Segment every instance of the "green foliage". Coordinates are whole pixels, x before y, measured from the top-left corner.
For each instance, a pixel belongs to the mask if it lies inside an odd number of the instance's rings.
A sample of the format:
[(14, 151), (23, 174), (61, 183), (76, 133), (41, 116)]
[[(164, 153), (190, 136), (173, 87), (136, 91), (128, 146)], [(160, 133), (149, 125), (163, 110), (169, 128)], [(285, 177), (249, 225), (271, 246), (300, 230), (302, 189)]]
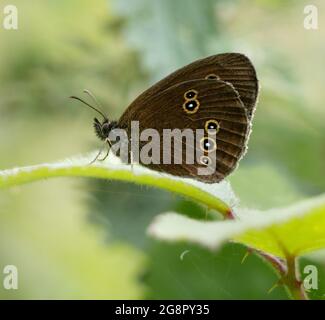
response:
[(209, 248), (213, 249), (219, 246), (227, 240), (231, 240), (242, 243), (249, 247), (283, 258), (290, 256), (296, 257), (316, 250), (325, 248), (325, 197), (321, 196), (290, 207), (275, 209), (264, 212), (254, 210), (242, 209), (237, 209), (238, 216), (235, 221), (213, 222), (205, 222), (199, 221), (173, 213), (166, 213), (157, 217), (150, 227), (149, 231), (152, 236), (171, 241), (180, 240), (184, 241), (189, 240), (203, 245)]
[(42, 179), (51, 177), (74, 176), (92, 177), (104, 179), (108, 179), (133, 182), (136, 182), (140, 184), (153, 186), (166, 189), (191, 198), (204, 204), (209, 208), (214, 209), (225, 215), (229, 214), (230, 206), (236, 200), (228, 183), (224, 182), (213, 185), (208, 185), (194, 181), (190, 179), (183, 179), (148, 170), (140, 166), (129, 166), (114, 162), (119, 160), (111, 154), (110, 162), (103, 164), (99, 163), (88, 165), (94, 158), (96, 153), (83, 157), (72, 158), (62, 162), (5, 170), (0, 172), (0, 188), (13, 186)]
[(149, 259), (148, 272), (146, 275), (145, 280), (149, 288), (146, 297), (153, 299), (288, 299), (287, 295), (282, 287), (276, 289), (269, 293), (269, 289), (276, 283), (277, 277), (273, 270), (257, 256), (254, 254), (248, 257), (244, 263), (240, 263), (247, 251), (246, 247), (236, 244), (227, 244), (215, 252), (188, 243), (184, 244), (176, 243), (154, 242), (148, 250)]
[[(282, 258), (289, 263), (289, 259), (320, 249), (325, 248), (325, 221), (324, 217), (325, 207), (325, 196), (309, 200), (288, 208), (274, 209), (264, 212), (253, 210), (233, 208), (235, 198), (228, 184), (224, 182), (209, 188), (206, 184), (194, 182), (188, 179), (177, 178), (152, 171), (137, 166), (133, 168), (117, 163), (118, 159), (111, 156), (108, 163), (104, 164), (87, 165), (92, 157), (70, 159), (60, 163), (13, 169), (0, 172), (0, 187), (16, 186), (23, 183), (51, 177), (74, 176), (92, 177), (134, 182), (141, 184), (159, 187), (193, 199), (218, 211), (226, 217), (228, 212), (235, 212), (237, 216), (235, 220), (227, 221), (201, 221), (175, 213), (165, 213), (156, 217), (149, 228), (149, 234), (155, 238), (172, 241), (191, 241), (213, 249), (230, 240), (244, 244), (249, 248), (253, 248), (269, 256), (276, 256)], [(288, 289), (294, 290), (288, 282)]]

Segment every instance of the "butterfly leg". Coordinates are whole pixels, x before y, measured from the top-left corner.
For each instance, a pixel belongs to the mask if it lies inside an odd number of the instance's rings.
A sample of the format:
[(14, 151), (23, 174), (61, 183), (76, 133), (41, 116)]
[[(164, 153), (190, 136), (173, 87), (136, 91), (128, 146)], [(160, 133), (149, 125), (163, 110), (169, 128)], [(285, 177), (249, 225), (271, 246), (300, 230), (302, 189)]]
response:
[[(111, 144), (107, 139), (99, 151), (96, 156), (89, 164), (90, 165), (97, 161), (97, 160), (102, 161), (104, 161), (107, 157), (109, 155), (110, 147), (111, 149)], [(99, 157), (101, 154), (106, 144), (107, 141), (109, 147), (108, 148), (106, 155), (103, 157), (105, 158), (99, 159)]]
[(99, 157), (103, 150), (103, 146), (104, 147), (103, 145), (101, 148), (94, 159), (87, 165), (89, 165), (93, 164), (95, 161), (96, 163), (96, 161)]
[(102, 161), (104, 161), (109, 155), (109, 154), (111, 147), (111, 143), (108, 139), (104, 142), (106, 143), (107, 141), (108, 145), (107, 151), (104, 157), (100, 159), (97, 160)]
[(110, 149), (108, 149), (104, 157), (100, 159), (97, 160), (99, 161), (103, 161), (108, 157)]

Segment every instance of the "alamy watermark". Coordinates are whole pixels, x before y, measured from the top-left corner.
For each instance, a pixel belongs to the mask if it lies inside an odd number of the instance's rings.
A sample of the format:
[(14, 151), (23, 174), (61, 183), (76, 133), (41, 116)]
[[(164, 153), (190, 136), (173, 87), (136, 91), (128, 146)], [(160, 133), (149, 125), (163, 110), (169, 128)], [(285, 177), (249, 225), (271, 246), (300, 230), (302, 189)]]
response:
[(303, 285), (306, 291), (312, 290), (310, 289), (317, 290), (318, 288), (318, 270), (316, 266), (314, 265), (306, 265), (303, 270), (303, 273), (305, 276), (303, 280)]
[(3, 288), (7, 290), (17, 290), (18, 288), (18, 268), (14, 265), (6, 265), (3, 269)]
[[(141, 163), (145, 165), (157, 165), (161, 164), (166, 165), (179, 165), (181, 164), (194, 165), (197, 175), (211, 175), (215, 173), (217, 164), (216, 153), (218, 146), (216, 140), (216, 136), (219, 130), (196, 129), (194, 130), (189, 128), (181, 129), (164, 129), (158, 130), (151, 128), (140, 130), (139, 121), (132, 121), (130, 125), (130, 130), (126, 130), (119, 128), (112, 129), (108, 133), (103, 135), (104, 143), (108, 145), (113, 153), (117, 154), (124, 163)], [(95, 122), (95, 129), (98, 135), (102, 135), (101, 130), (105, 130), (105, 126), (98, 126)]]
[(303, 12), (305, 16), (304, 18), (303, 25), (306, 30), (317, 30), (318, 28), (318, 8), (314, 5), (309, 4), (311, 5), (305, 5)]
[(18, 10), (16, 6), (14, 5), (7, 5), (3, 7), (3, 21), (2, 25), (5, 30), (17, 30), (18, 28)]

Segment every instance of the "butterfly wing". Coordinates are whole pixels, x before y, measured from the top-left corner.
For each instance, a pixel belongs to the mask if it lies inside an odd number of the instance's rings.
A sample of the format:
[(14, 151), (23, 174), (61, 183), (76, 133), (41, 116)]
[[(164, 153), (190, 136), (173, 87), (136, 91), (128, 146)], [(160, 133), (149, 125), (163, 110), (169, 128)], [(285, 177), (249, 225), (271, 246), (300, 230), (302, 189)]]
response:
[(147, 99), (151, 99), (151, 97), (179, 83), (190, 80), (211, 78), (231, 83), (238, 93), (246, 109), (249, 120), (251, 119), (255, 110), (256, 102), (258, 94), (258, 82), (255, 69), (250, 60), (245, 55), (238, 53), (225, 53), (215, 55), (202, 59), (196, 61), (177, 70), (168, 76), (158, 82), (140, 95), (130, 106), (132, 108), (144, 104)]
[[(220, 80), (210, 80), (200, 79), (179, 83), (159, 93), (146, 98), (138, 105), (130, 109), (119, 120), (118, 127), (127, 129), (130, 137), (131, 133), (131, 121), (139, 121), (140, 134), (145, 129), (152, 128), (158, 131), (161, 138), (160, 140), (161, 160), (160, 164), (146, 164), (139, 162), (152, 169), (165, 172), (176, 176), (189, 177), (206, 182), (211, 183), (220, 181), (234, 169), (246, 148), (249, 130), (249, 122), (245, 107), (240, 98), (238, 93), (231, 84)], [(206, 175), (198, 175), (198, 168), (203, 165), (196, 161), (191, 164), (186, 163), (186, 157), (183, 156), (182, 163), (178, 164), (174, 164), (174, 159), (172, 156), (172, 164), (166, 164), (162, 163), (163, 143), (162, 145), (164, 129), (179, 129), (183, 130), (189, 128), (193, 130), (200, 129), (205, 129), (208, 121), (212, 120), (218, 125), (218, 129), (215, 140), (217, 148), (215, 153), (216, 161), (216, 169), (212, 174)], [(189, 98), (185, 98), (189, 91), (194, 93), (194, 97), (190, 93)], [(194, 107), (189, 104), (194, 103)], [(193, 146), (197, 149), (197, 144)], [(146, 143), (142, 143), (140, 147)]]

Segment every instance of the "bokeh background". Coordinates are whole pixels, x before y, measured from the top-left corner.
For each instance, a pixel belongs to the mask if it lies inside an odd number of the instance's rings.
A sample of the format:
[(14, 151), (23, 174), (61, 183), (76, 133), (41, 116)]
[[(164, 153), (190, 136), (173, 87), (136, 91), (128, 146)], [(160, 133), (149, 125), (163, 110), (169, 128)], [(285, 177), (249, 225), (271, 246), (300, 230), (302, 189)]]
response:
[[(97, 0), (56, 0), (0, 1), (0, 14), (8, 3), (18, 7), (18, 30), (10, 31), (0, 27), (0, 169), (54, 161), (92, 150), (99, 146), (92, 127), (93, 112), (68, 99), (71, 94), (80, 95), (84, 88), (92, 90), (110, 116), (116, 120), (131, 101), (151, 84), (176, 69), (196, 59), (212, 54), (232, 51), (246, 53), (255, 63), (261, 85), (261, 92), (248, 151), (239, 168), (229, 179), (242, 205), (261, 209), (290, 204), (298, 200), (325, 192), (325, 110), (324, 106), (325, 60), (325, 4), (323, 0), (311, 1), (318, 9), (319, 30), (306, 30), (303, 26), (305, 5), (312, 3), (302, 0), (223, 0)], [(0, 288), (0, 299), (80, 298), (149, 299), (287, 299), (285, 291), (279, 287), (268, 293), (276, 280), (276, 274), (261, 260), (252, 254), (242, 265), (241, 260), (247, 250), (239, 245), (229, 244), (216, 253), (188, 244), (167, 244), (147, 238), (146, 228), (155, 215), (166, 210), (174, 210), (187, 214), (205, 214), (205, 209), (189, 201), (163, 191), (123, 183), (80, 179), (52, 179), (0, 192), (0, 281), (4, 265), (17, 265), (19, 273), (19, 289), (10, 291)], [(317, 264), (319, 271), (319, 289), (310, 293), (313, 298), (322, 299), (325, 292), (325, 254), (305, 258), (304, 263)], [(179, 257), (184, 250), (189, 250), (183, 260)]]

